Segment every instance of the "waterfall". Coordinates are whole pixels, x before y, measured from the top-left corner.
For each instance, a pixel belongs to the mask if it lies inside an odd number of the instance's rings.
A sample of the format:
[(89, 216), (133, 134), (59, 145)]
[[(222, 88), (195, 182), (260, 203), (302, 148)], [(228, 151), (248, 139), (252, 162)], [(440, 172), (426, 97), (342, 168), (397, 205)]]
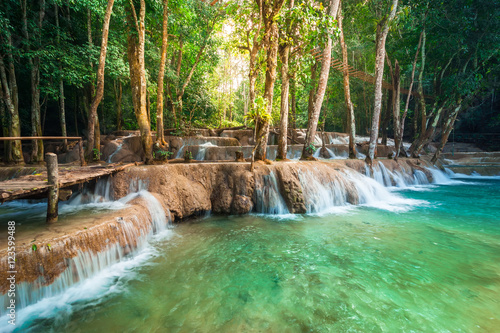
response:
[[(369, 167), (365, 165), (365, 175), (372, 178), (380, 184), (386, 187), (390, 187), (395, 186), (401, 188), (405, 188), (412, 185), (422, 185), (429, 184), (429, 180), (423, 171), (419, 170), (414, 170), (412, 175), (402, 172), (395, 170), (396, 171), (391, 171), (386, 168), (384, 164), (379, 162), (378, 164), (373, 167), (373, 172), (371, 172)], [(441, 173), (440, 171), (437, 172)]]
[[(124, 261), (129, 260), (147, 247), (149, 241), (154, 235), (172, 236), (172, 223), (169, 210), (165, 210), (159, 201), (150, 193), (145, 190), (140, 190), (139, 192), (130, 194), (117, 201), (123, 205), (136, 198), (143, 198), (150, 216), (134, 216), (127, 220), (117, 216), (116, 227), (120, 236), (123, 241), (108, 244), (104, 250), (99, 252), (78, 250), (77, 255), (66, 262), (67, 267), (50, 285), (45, 285), (45, 280), (41, 277), (33, 283), (22, 282), (16, 286), (16, 309), (21, 310), (42, 300), (49, 299), (61, 294), (73, 286), (93, 277), (111, 266), (118, 265)], [(0, 295), (0, 305), (4, 305), (0, 311), (2, 315), (6, 313), (5, 309), (9, 301), (8, 294)], [(108, 184), (103, 186), (96, 186), (96, 192), (88, 197), (101, 197), (102, 192), (107, 193)], [(149, 223), (143, 222), (149, 219)]]
[(258, 213), (269, 214), (276, 214), (278, 215), (289, 214), (289, 211), (279, 189), (277, 180), (275, 175), (272, 170), (269, 175), (264, 175), (256, 178), (256, 183), (255, 198), (256, 206), (255, 208)]
[(429, 181), (427, 177), (423, 171), (419, 170), (415, 170), (413, 175), (414, 177), (414, 181), (416, 185), (420, 185), (429, 184)]
[(300, 159), (302, 152), (302, 150), (300, 149), (293, 150), (294, 147), (292, 145), (288, 145), (287, 156), (288, 159), (292, 160), (296, 160)]
[(463, 182), (461, 182), (456, 180), (452, 180), (448, 174), (438, 169), (434, 168), (425, 168), (431, 172), (433, 179), (433, 183), (438, 184), (444, 185), (449, 184), (459, 184)]
[(205, 157), (206, 151), (208, 147), (218, 147), (210, 142), (206, 142), (206, 143), (199, 145), (199, 149), (196, 155), (195, 159), (201, 161), (205, 160)]
[(308, 213), (317, 213), (325, 211), (333, 206), (344, 206), (348, 204), (346, 187), (344, 183), (338, 180), (325, 182), (317, 178), (314, 173), (308, 172), (299, 171), (298, 175), (303, 191), (307, 212)]
[(106, 177), (104, 178), (100, 178), (96, 181), (94, 190), (92, 192), (86, 185), (81, 192), (76, 194), (69, 199), (68, 205), (74, 206), (78, 206), (91, 203), (96, 203), (109, 202), (113, 200), (112, 195), (112, 182), (110, 177)]
[(300, 170), (298, 176), (301, 185), (306, 207), (306, 213), (326, 213), (337, 210), (340, 207), (344, 207), (354, 204), (366, 205), (381, 209), (393, 211), (403, 211), (416, 204), (422, 203), (421, 201), (406, 199), (399, 196), (398, 194), (392, 193), (379, 182), (362, 174), (345, 170), (333, 175), (330, 174), (326, 175), (319, 172), (304, 171)]
[(175, 157), (176, 159), (181, 158), (183, 158), (184, 149), (186, 145), (184, 144), (183, 144), (177, 153)]
[(113, 162), (113, 158), (123, 147), (124, 141), (122, 141), (117, 148), (108, 158), (107, 163), (111, 163)]

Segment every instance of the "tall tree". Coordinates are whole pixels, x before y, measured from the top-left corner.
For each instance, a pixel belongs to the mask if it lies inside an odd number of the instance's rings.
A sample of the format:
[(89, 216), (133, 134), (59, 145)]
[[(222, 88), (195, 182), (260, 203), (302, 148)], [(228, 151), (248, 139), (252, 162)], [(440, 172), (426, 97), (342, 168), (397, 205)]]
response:
[(348, 59), (348, 55), (347, 48), (344, 37), (343, 26), (343, 16), (341, 7), (340, 6), (338, 18), (339, 34), (340, 43), (342, 51), (343, 67), (343, 80), (345, 101), (347, 113), (347, 126), (349, 137), (349, 158), (353, 159), (356, 158), (357, 154), (355, 146), (356, 128), (354, 109), (351, 97), (349, 77)]
[[(277, 154), (277, 159), (285, 160), (287, 156), (288, 126), (289, 100), (290, 81), (289, 64), (290, 53), (292, 45), (292, 34), (294, 34), (295, 26), (291, 24), (291, 20), (289, 17), (286, 21), (286, 26), (280, 30), (282, 30), (280, 35), (281, 39), (281, 42), (279, 46), (279, 54), (281, 61), (281, 94), (280, 115), (280, 119)], [(294, 0), (290, 0), (288, 8), (291, 9), (294, 7)]]
[(374, 105), (370, 135), (369, 150), (366, 159), (367, 163), (371, 166), (374, 158), (378, 141), (379, 124), (381, 108), (382, 108), (382, 87), (384, 67), (385, 55), (386, 54), (385, 45), (391, 22), (393, 21), (396, 15), (398, 0), (392, 0), (391, 7), (389, 15), (384, 17), (377, 25), (376, 48), (375, 75), (375, 92)]
[[(104, 76), (106, 57), (108, 41), (109, 27), (114, 0), (108, 0), (107, 6), (104, 18), (102, 33), (101, 49), (100, 53), (99, 62), (97, 73), (97, 87), (95, 96), (93, 98), (90, 110), (88, 125), (88, 142), (86, 152), (86, 156), (88, 161), (92, 160), (94, 152), (93, 151), (95, 144), (100, 148), (100, 142), (94, 143), (94, 134), (98, 107), (103, 97), (104, 91)], [(97, 156), (100, 156), (99, 148), (97, 151)]]
[[(403, 146), (403, 141), (405, 121), (408, 111), (413, 88), (415, 72), (419, 53), (422, 43), (424, 32), (424, 30), (422, 30), (417, 48), (412, 66), (412, 70), (410, 78), (410, 83), (409, 90), (406, 101), (405, 108), (403, 114), (401, 118), (399, 129), (399, 133), (395, 133), (395, 136), (399, 136), (397, 141), (400, 143), (396, 145), (395, 160), (399, 157), (401, 150)], [(395, 140), (396, 143), (396, 137)], [(422, 98), (423, 100), (423, 95)], [(406, 151), (405, 154), (406, 156)]]
[(140, 0), (139, 16), (137, 14), (136, 9), (132, 0), (130, 0), (127, 18), (129, 28), (127, 40), (128, 44), (128, 55), (132, 93), (132, 97), (134, 106), (134, 110), (140, 131), (142, 147), (144, 151), (146, 164), (152, 163), (152, 141), (150, 127), (150, 123), (147, 110), (147, 87), (145, 65), (145, 23), (146, 7), (145, 0)]
[[(67, 136), (66, 119), (65, 109), (65, 105), (64, 86), (62, 64), (59, 60), (59, 100), (60, 118), (61, 132), (62, 136)], [(55, 2), (54, 7), (56, 27), (56, 37), (57, 45), (60, 49), (61, 45), (61, 36), (59, 20), (59, 6)], [(63, 139), (63, 151), (67, 151), (67, 139)]]
[[(308, 127), (301, 159), (306, 159), (312, 155), (313, 151), (311, 148), (315, 139), (316, 131), (322, 106), (328, 80), (331, 61), (331, 54), (333, 43), (331, 35), (334, 32), (330, 30), (326, 33), (328, 34), (327, 41), (322, 53), (322, 61), (317, 91), (314, 98), (312, 113), (309, 120)], [(340, 0), (330, 0), (328, 15), (335, 19), (337, 16)]]
[(156, 143), (160, 146), (166, 145), (164, 137), (163, 110), (163, 103), (164, 95), (163, 97), (164, 86), (165, 66), (167, 53), (168, 39), (168, 0), (163, 0), (163, 8), (162, 31), (162, 46), (161, 51), (159, 72), (158, 76), (157, 85), (157, 112), (156, 110), (157, 122), (156, 124), (157, 128)]
[[(262, 16), (264, 24), (264, 45), (265, 43), (267, 53), (266, 58), (266, 71), (264, 91), (264, 99), (266, 103), (266, 113), (271, 116), (274, 93), (274, 86), (276, 78), (276, 74), (279, 40), (279, 34), (277, 22), (277, 17), (284, 3), (284, 0), (275, 0), (267, 2), (262, 2)], [(265, 160), (266, 156), (267, 144), (269, 132), (270, 117), (265, 117), (259, 119), (256, 123), (256, 134), (255, 159), (260, 160)]]
[[(45, 14), (45, 0), (38, 0), (39, 9), (32, 40), (31, 41), (28, 27), (27, 8), (27, 0), (21, 0), (21, 6), (23, 26), (23, 32), (25, 39), (25, 47), (28, 54), (28, 60), (31, 71), (31, 132), (32, 136), (39, 137), (43, 135), (41, 126), (40, 105), (40, 56), (38, 53), (41, 43), (41, 36)], [(42, 162), (44, 158), (44, 148), (42, 140), (32, 140), (32, 162)]]
[[(21, 136), (21, 130), (19, 114), (18, 88), (13, 53), (13, 46), (9, 14), (9, 7), (0, 8), (6, 11), (5, 25), (6, 29), (2, 29), (0, 33), (0, 39), (4, 47), (0, 48), (0, 75), (1, 87), (0, 94), (7, 112), (4, 119), (3, 126), (7, 128), (10, 136), (17, 137)], [(24, 160), (21, 141), (17, 140), (12, 142), (8, 142), (7, 147), (7, 161), (17, 164), (24, 164)], [(8, 61), (5, 65), (4, 57)]]

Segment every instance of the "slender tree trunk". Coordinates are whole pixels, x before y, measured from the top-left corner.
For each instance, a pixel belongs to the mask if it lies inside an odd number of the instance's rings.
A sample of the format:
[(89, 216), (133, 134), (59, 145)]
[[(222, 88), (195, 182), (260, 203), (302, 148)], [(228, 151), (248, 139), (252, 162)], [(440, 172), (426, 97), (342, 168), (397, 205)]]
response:
[(311, 67), (311, 77), (310, 81), (311, 83), (311, 87), (309, 91), (308, 102), (308, 123), (309, 123), (313, 113), (314, 97), (317, 91), (316, 86), (317, 72), (318, 62), (314, 60), (314, 64)]
[[(412, 66), (411, 80), (408, 93), (404, 111), (401, 120), (400, 130), (399, 135), (399, 139), (400, 145), (396, 146), (396, 159), (400, 154), (400, 152), (403, 145), (403, 141), (405, 121), (407, 115), (413, 88), (415, 71), (416, 69), (416, 65), (418, 58), (419, 51), (422, 44), (424, 30), (422, 30), (417, 48)], [(415, 106), (415, 113), (417, 109)]]
[[(391, 116), (393, 112), (392, 110), (393, 106), (393, 90), (389, 89), (387, 94), (386, 105), (381, 112), (381, 126), (380, 130), (381, 134), (381, 144), (385, 146), (387, 146), (388, 133), (388, 129), (390, 121)], [(391, 76), (392, 78), (392, 73)]]
[[(10, 132), (9, 125), (10, 121), (8, 113), (6, 112), (6, 108), (4, 100), (3, 91), (3, 86), (1, 78), (0, 81), (0, 119), (2, 123), (2, 136), (4, 137), (8, 137), (10, 136)], [(11, 160), (10, 146), (11, 146), (9, 141), (3, 141), (4, 151), (4, 162), (7, 162)]]
[(426, 61), (425, 54), (426, 38), (425, 27), (423, 30), (422, 43), (421, 64), (421, 68), (419, 74), (419, 82), (418, 89), (420, 109), (421, 119), (421, 129), (420, 136), (425, 135), (427, 125), (426, 104), (424, 96), (423, 87), (423, 75), (425, 68), (425, 59)]
[(460, 101), (458, 105), (447, 117), (445, 123), (443, 127), (443, 132), (440, 143), (436, 151), (431, 160), (432, 163), (436, 163), (436, 162), (440, 156), (441, 152), (442, 154), (443, 149), (447, 142), (450, 134), (453, 129), (456, 119), (461, 109), (461, 103)]
[[(15, 71), (14, 60), (11, 52), (8, 52), (7, 56), (8, 60), (8, 67), (6, 67), (2, 56), (0, 56), (0, 80), (2, 81), (0, 95), (2, 98), (8, 114), (5, 118), (9, 120), (4, 126), (8, 126), (10, 136), (15, 137), (21, 136), (21, 132), (18, 108), (18, 92)], [(17, 164), (24, 164), (24, 159), (22, 151), (22, 145), (20, 140), (9, 141), (7, 145), (7, 162), (11, 162)], [(7, 29), (6, 34), (7, 42), (10, 51), (12, 48), (12, 42), (10, 33)]]
[[(40, 109), (40, 90), (39, 86), (40, 80), (40, 73), (39, 69), (40, 65), (40, 58), (37, 56), (28, 56), (28, 62), (31, 69), (30, 75), (31, 81), (30, 87), (31, 89), (31, 130), (32, 136), (42, 136)], [(28, 30), (27, 13), (27, 5), (26, 0), (22, 0), (21, 3), (23, 26), (23, 32), (25, 39), (27, 52), (31, 54), (31, 49), (30, 45), (32, 41), (30, 39)], [(33, 40), (39, 45), (41, 41), (41, 31), (45, 14), (45, 0), (39, 0), (39, 8), (37, 25), (37, 29)], [(36, 163), (42, 162), (44, 158), (43, 140), (32, 140), (32, 161)]]
[(139, 16), (137, 16), (135, 8), (132, 2), (130, 3), (129, 10), (127, 17), (130, 27), (135, 27), (136, 31), (129, 30), (127, 41), (128, 41), (128, 54), (131, 82), (134, 109), (141, 135), (142, 146), (145, 154), (145, 160), (146, 164), (152, 163), (152, 141), (150, 127), (150, 123), (147, 114), (147, 100), (145, 66), (145, 11), (146, 9), (145, 0), (140, 0), (140, 7)]
[(354, 108), (351, 100), (350, 87), (349, 77), (348, 58), (348, 54), (344, 36), (342, 22), (343, 24), (343, 16), (341, 12), (339, 12), (338, 19), (338, 23), (340, 32), (339, 37), (342, 50), (343, 64), (344, 69), (343, 74), (344, 94), (348, 120), (347, 125), (349, 137), (349, 158), (354, 159), (356, 158), (357, 154), (355, 146), (356, 129), (355, 124), (355, 119)]
[[(400, 68), (398, 60), (396, 60), (395, 65), (393, 79), (393, 85), (395, 89), (393, 95), (393, 117), (394, 139), (396, 152), (399, 152), (400, 142), (400, 94), (401, 90), (400, 75)], [(396, 161), (398, 157), (397, 153), (394, 157)]]
[[(278, 27), (274, 17), (266, 26), (270, 26), (266, 31), (266, 35), (268, 36), (267, 59), (266, 77), (264, 91), (264, 97), (267, 109), (266, 111), (270, 116), (272, 112), (273, 97), (274, 95), (274, 85), (276, 78), (276, 73), (279, 39)], [(259, 129), (257, 133), (255, 152), (255, 160), (265, 160), (266, 156), (267, 144), (269, 132), (269, 121), (261, 118), (258, 120), (259, 124)]]
[(97, 87), (95, 96), (93, 96), (89, 117), (88, 126), (88, 142), (86, 154), (88, 162), (91, 162), (93, 157), (93, 148), (96, 147), (98, 156), (100, 155), (100, 140), (95, 140), (95, 132), (100, 133), (100, 131), (95, 129), (97, 124), (98, 124), (97, 111), (99, 105), (103, 97), (104, 89), (104, 74), (108, 39), (109, 27), (114, 0), (108, 0), (107, 6), (104, 18), (102, 34), (101, 48), (97, 73)]
[(382, 104), (382, 85), (384, 68), (385, 52), (385, 45), (391, 22), (395, 18), (398, 2), (398, 0), (392, 0), (391, 11), (388, 17), (383, 19), (377, 26), (377, 39), (376, 52), (375, 75), (375, 95), (370, 136), (369, 150), (365, 161), (371, 166), (372, 162), (376, 155), (376, 151), (379, 131), (379, 121)]
[(287, 156), (287, 140), (288, 128), (289, 88), (289, 84), (290, 80), (288, 72), (289, 70), (289, 58), (290, 46), (285, 44), (280, 50), (280, 56), (282, 65), (281, 68), (281, 78), (282, 82), (281, 89), (280, 121), (278, 144), (277, 159), (285, 160)]
[(415, 140), (418, 135), (418, 129), (419, 111), (419, 106), (418, 108), (419, 103), (415, 102), (414, 105), (414, 109), (412, 121), (413, 128), (412, 129), (412, 141)]
[(79, 99), (77, 94), (75, 94), (74, 105), (74, 119), (76, 136), (79, 136), (78, 121), (78, 110), (80, 105), (79, 104)]
[[(65, 99), (64, 92), (63, 71), (61, 62), (59, 62), (59, 98), (60, 116), (60, 120), (61, 130), (62, 136), (67, 136), (66, 118), (65, 111)], [(56, 28), (56, 38), (57, 44), (60, 48), (60, 33), (59, 16), (59, 12), (57, 2), (54, 5), (55, 16)], [(63, 151), (67, 151), (68, 148), (67, 143), (67, 139), (63, 139)]]
[(164, 87), (164, 79), (166, 59), (167, 54), (168, 38), (168, 0), (163, 0), (163, 12), (162, 35), (162, 48), (161, 52), (160, 65), (158, 77), (158, 81), (157, 88), (158, 86), (157, 97), (157, 130), (156, 143), (161, 146), (165, 146), (166, 144), (164, 137), (163, 111)]
[[(306, 159), (311, 156), (312, 156), (313, 152), (309, 147), (313, 144), (316, 133), (317, 126), (325, 93), (328, 80), (331, 61), (331, 51), (333, 42), (329, 34), (327, 38), (327, 42), (322, 53), (322, 61), (318, 85), (318, 90), (315, 95), (312, 114), (309, 120), (308, 128), (301, 159)], [(330, 0), (328, 15), (335, 19), (337, 16), (340, 0)]]
[(291, 79), (291, 85), (290, 89), (291, 99), (291, 124), (292, 129), (291, 133), (292, 141), (292, 146), (296, 141), (296, 83), (295, 74)]
[(422, 149), (428, 141), (434, 134), (444, 108), (443, 105), (437, 109), (437, 111), (433, 113), (433, 117), (426, 129), (423, 135), (420, 135), (418, 139), (413, 142), (410, 148), (410, 154), (414, 157), (418, 157)]
[(115, 80), (114, 87), (117, 111), (117, 130), (120, 131), (122, 130), (122, 86), (121, 81), (117, 80)]

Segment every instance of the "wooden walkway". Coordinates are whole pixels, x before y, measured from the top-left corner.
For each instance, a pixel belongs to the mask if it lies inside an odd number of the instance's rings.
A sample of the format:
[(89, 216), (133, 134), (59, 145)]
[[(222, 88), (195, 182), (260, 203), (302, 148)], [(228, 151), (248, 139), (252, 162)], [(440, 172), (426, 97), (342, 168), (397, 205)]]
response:
[[(8, 201), (36, 196), (44, 196), (49, 188), (47, 177), (47, 172), (45, 169), (43, 172), (35, 174), (22, 176), (4, 181), (0, 181), (0, 203)], [(110, 175), (122, 171), (130, 166), (135, 165), (134, 162), (129, 164), (121, 165), (115, 164), (87, 166), (59, 166), (59, 188), (71, 187), (72, 185), (82, 184), (101, 177)]]

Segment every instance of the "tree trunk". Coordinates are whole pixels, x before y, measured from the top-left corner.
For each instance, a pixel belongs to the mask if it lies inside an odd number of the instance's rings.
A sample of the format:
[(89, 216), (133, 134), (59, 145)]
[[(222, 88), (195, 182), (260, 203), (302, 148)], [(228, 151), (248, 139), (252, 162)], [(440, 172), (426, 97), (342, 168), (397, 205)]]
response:
[(445, 122), (445, 124), (443, 128), (443, 132), (440, 143), (434, 155), (431, 160), (433, 164), (437, 161), (441, 154), (450, 134), (453, 129), (454, 124), (459, 113), (461, 109), (461, 102), (459, 102), (458, 106), (451, 113), (447, 118)]
[(291, 127), (292, 146), (296, 141), (296, 83), (295, 74), (291, 79), (291, 88), (290, 86), (291, 100)]
[(308, 124), (310, 121), (311, 117), (313, 113), (314, 97), (317, 91), (316, 86), (316, 82), (317, 72), (318, 62), (314, 59), (314, 63), (311, 67), (311, 77), (310, 81), (311, 83), (311, 87), (309, 91), (308, 102)]
[[(40, 109), (40, 90), (39, 86), (40, 80), (40, 73), (39, 69), (40, 65), (40, 60), (39, 56), (29, 56), (28, 59), (29, 66), (31, 70), (30, 74), (31, 82), (30, 86), (31, 90), (31, 132), (32, 136), (42, 136)], [(21, 3), (23, 26), (23, 32), (25, 39), (27, 53), (31, 53), (31, 42), (28, 31), (27, 12), (27, 5), (26, 0), (22, 0)], [(37, 30), (34, 36), (34, 40), (39, 45), (41, 42), (41, 31), (45, 14), (45, 0), (39, 0), (39, 9), (37, 25)], [(32, 161), (36, 163), (42, 162), (44, 158), (43, 145), (43, 140), (32, 140)]]
[(425, 27), (423, 31), (421, 62), (421, 68), (419, 74), (419, 82), (418, 89), (420, 109), (421, 119), (421, 129), (420, 136), (425, 135), (427, 125), (426, 106), (423, 89), (423, 75), (425, 67), (425, 50), (426, 38)]
[[(356, 129), (355, 124), (355, 119), (354, 108), (351, 100), (350, 89), (349, 75), (348, 60), (348, 54), (344, 36), (342, 22), (343, 24), (343, 16), (341, 12), (339, 12), (338, 19), (338, 23), (340, 32), (339, 37), (342, 50), (343, 66), (343, 77), (344, 91), (345, 101), (347, 112), (347, 116), (348, 120), (347, 125), (349, 137), (349, 158), (354, 159), (356, 158), (357, 154), (355, 146)], [(341, 11), (340, 7), (338, 11)]]
[(130, 72), (131, 84), (134, 109), (138, 124), (141, 136), (141, 141), (145, 156), (146, 165), (152, 163), (152, 141), (150, 129), (150, 123), (147, 114), (147, 100), (145, 66), (144, 54), (145, 52), (145, 0), (140, 0), (140, 7), (139, 16), (138, 18), (132, 2), (129, 7), (129, 12), (127, 16), (128, 22), (130, 27), (135, 27), (136, 31), (129, 30), (127, 39), (128, 43), (128, 56)]
[[(311, 156), (312, 156), (313, 152), (309, 147), (313, 144), (316, 133), (317, 126), (325, 93), (328, 80), (331, 61), (332, 40), (330, 34), (328, 34), (326, 45), (322, 53), (322, 61), (318, 85), (318, 89), (315, 95), (314, 100), (312, 113), (309, 120), (308, 127), (301, 159), (306, 159)], [(337, 16), (340, 0), (330, 0), (328, 15), (335, 19)]]
[(397, 153), (394, 157), (395, 160), (397, 160), (399, 151), (400, 143), (400, 95), (401, 88), (400, 79), (400, 68), (398, 60), (396, 60), (395, 65), (393, 79), (393, 85), (395, 89), (393, 95), (393, 127), (395, 147)]
[[(64, 84), (62, 75), (63, 71), (61, 61), (59, 64), (59, 98), (60, 116), (60, 120), (61, 130), (62, 136), (67, 136), (66, 120), (65, 109)], [(57, 44), (60, 48), (60, 36), (59, 13), (57, 2), (54, 5), (55, 16), (56, 28), (56, 38)], [(66, 152), (68, 147), (67, 144), (67, 139), (63, 139), (63, 151)]]
[(365, 161), (371, 166), (375, 155), (377, 145), (379, 128), (379, 121), (382, 104), (382, 88), (385, 54), (385, 45), (391, 22), (395, 18), (398, 2), (398, 0), (392, 0), (392, 4), (391, 11), (388, 17), (383, 19), (377, 26), (376, 60), (375, 67), (375, 95), (370, 136), (369, 150)]
[(282, 64), (281, 71), (281, 78), (282, 82), (281, 89), (280, 121), (278, 144), (277, 159), (285, 160), (287, 156), (288, 113), (289, 104), (288, 106), (289, 97), (289, 83), (290, 78), (288, 73), (289, 69), (288, 65), (289, 59), (290, 46), (285, 44), (280, 50), (280, 56)]
[[(3, 98), (4, 104), (9, 115), (5, 117), (10, 119), (8, 126), (10, 136), (17, 137), (21, 136), (21, 132), (18, 108), (18, 98), (17, 83), (15, 73), (14, 61), (12, 54), (8, 51), (8, 79), (7, 76), (7, 70), (3, 59), (0, 55), (0, 79), (2, 82), (1, 86), (3, 90), (0, 94)], [(8, 158), (7, 162), (11, 162), (17, 164), (24, 164), (24, 159), (22, 151), (22, 145), (20, 140), (12, 141), (7, 144)], [(10, 32), (7, 31), (7, 40), (10, 50), (12, 46), (12, 42)]]
[[(5, 108), (6, 108), (3, 95), (3, 88), (2, 81), (0, 78), (0, 119), (2, 123), (2, 136), (5, 137), (9, 137), (10, 135), (9, 125), (10, 121), (8, 113), (7, 113)], [(11, 144), (10, 146), (10, 141), (3, 141), (4, 151), (4, 157), (3, 162), (7, 162), (11, 160), (11, 154), (10, 150)]]
[(164, 84), (165, 66), (167, 53), (168, 39), (168, 0), (163, 0), (163, 11), (162, 34), (162, 46), (158, 79), (157, 88), (158, 86), (157, 97), (157, 130), (156, 143), (160, 146), (165, 146), (166, 144), (164, 137), (163, 110), (164, 88)]
[[(408, 111), (410, 101), (414, 82), (414, 76), (416, 68), (416, 65), (418, 58), (419, 51), (422, 44), (424, 30), (422, 30), (416, 52), (414, 60), (412, 66), (411, 80), (408, 93), (404, 111), (400, 122), (400, 126), (399, 139), (400, 145), (396, 146), (396, 159), (400, 154), (403, 143), (404, 129), (405, 121)], [(415, 106), (415, 113), (417, 109)]]
[[(410, 148), (410, 152), (411, 156), (416, 157), (420, 154), (420, 152), (429, 139), (432, 137), (438, 124), (441, 117), (442, 112), (444, 108), (442, 105), (434, 114), (432, 120), (425, 130), (424, 134), (419, 136), (412, 144)], [(435, 109), (436, 105), (434, 108)]]
[[(381, 144), (387, 147), (388, 129), (389, 125), (392, 113), (393, 113), (392, 109), (393, 105), (393, 90), (389, 89), (387, 95), (386, 103), (386, 107), (381, 112), (381, 126), (380, 130), (381, 134)], [(392, 73), (391, 76), (392, 78)]]
[[(276, 78), (277, 57), (278, 53), (279, 39), (278, 27), (275, 18), (271, 18), (268, 24), (265, 25), (269, 27), (266, 30), (267, 46), (267, 56), (266, 77), (264, 91), (264, 98), (266, 102), (266, 113), (271, 115), (272, 111), (273, 98), (274, 94), (274, 85)], [(258, 119), (259, 127), (257, 134), (255, 152), (255, 160), (265, 160), (266, 158), (267, 143), (269, 134), (269, 121), (262, 119)]]
[(114, 84), (114, 89), (116, 102), (117, 112), (117, 131), (121, 131), (122, 129), (122, 86), (121, 82), (122, 81), (116, 80)]
[(97, 115), (97, 109), (103, 97), (104, 89), (104, 74), (108, 40), (109, 26), (114, 0), (108, 0), (107, 6), (104, 18), (102, 34), (101, 48), (97, 73), (97, 87), (95, 96), (93, 96), (89, 117), (88, 126), (88, 142), (86, 154), (88, 162), (92, 161), (93, 155), (93, 148), (96, 147), (98, 156), (100, 155), (100, 143), (98, 138), (95, 138), (96, 130), (96, 126), (98, 122)]

